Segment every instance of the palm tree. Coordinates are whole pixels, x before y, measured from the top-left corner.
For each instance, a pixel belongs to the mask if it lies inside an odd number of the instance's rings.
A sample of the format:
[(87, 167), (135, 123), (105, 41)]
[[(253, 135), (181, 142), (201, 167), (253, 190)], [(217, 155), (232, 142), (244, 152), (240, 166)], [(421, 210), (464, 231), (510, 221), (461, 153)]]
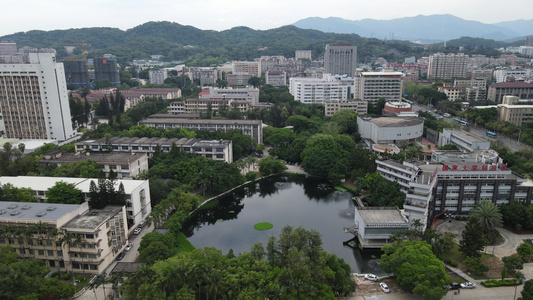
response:
[[(72, 246), (81, 244), (83, 242), (83, 238), (79, 235), (67, 232), (65, 232), (60, 240), (62, 245), (67, 247), (67, 252), (68, 254), (71, 267), (71, 273), (74, 281), (74, 285), (76, 285), (75, 282), (73, 266), (71, 250)], [(83, 270), (83, 265), (82, 268)]]
[(479, 202), (472, 211), (471, 214), (479, 219), (482, 225), (484, 234), (487, 234), (491, 232), (496, 228), (502, 226), (502, 217), (499, 208), (495, 204), (488, 200), (484, 199)]

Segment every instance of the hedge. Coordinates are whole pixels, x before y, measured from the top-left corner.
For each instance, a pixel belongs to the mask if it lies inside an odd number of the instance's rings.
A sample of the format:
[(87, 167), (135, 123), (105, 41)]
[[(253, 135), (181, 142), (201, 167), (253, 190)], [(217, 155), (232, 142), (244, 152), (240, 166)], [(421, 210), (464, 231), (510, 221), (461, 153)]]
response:
[(490, 287), (509, 286), (513, 286), (520, 285), (520, 281), (518, 280), (490, 280), (482, 282), (481, 283), (482, 285), (486, 287)]

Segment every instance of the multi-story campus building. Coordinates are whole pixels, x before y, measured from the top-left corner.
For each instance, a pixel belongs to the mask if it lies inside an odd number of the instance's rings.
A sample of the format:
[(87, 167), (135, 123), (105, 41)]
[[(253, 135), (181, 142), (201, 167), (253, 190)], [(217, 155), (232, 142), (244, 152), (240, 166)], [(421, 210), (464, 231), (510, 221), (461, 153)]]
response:
[(261, 65), (259, 62), (253, 61), (254, 62), (246, 61), (233, 61), (232, 64), (232, 73), (234, 74), (245, 73), (250, 75), (253, 76), (261, 77), (262, 70), (261, 69)]
[(13, 247), (19, 257), (40, 259), (44, 261), (46, 266), (64, 272), (72, 272), (78, 274), (101, 274), (115, 259), (127, 244), (128, 223), (126, 217), (125, 207), (115, 206), (108, 206), (103, 209), (89, 209), (87, 201), (81, 205), (65, 204), (6, 202), (0, 202), (0, 223), (6, 231), (0, 238), (0, 247), (9, 246)]
[(357, 46), (353, 46), (348, 44), (335, 44), (329, 45), (329, 44), (325, 46), (324, 59), (324, 72), (329, 74), (338, 75), (346, 75), (352, 77), (354, 77), (356, 73), (357, 61)]
[(237, 88), (215, 88), (211, 87), (203, 90), (199, 94), (199, 99), (206, 99), (211, 100), (215, 99), (220, 100), (226, 100), (249, 101), (253, 105), (259, 104), (259, 89), (251, 87)]
[(324, 74), (322, 78), (301, 78), (295, 77), (289, 79), (289, 90), (295, 101), (297, 101), (308, 104), (313, 103), (323, 103), (335, 101), (344, 101), (348, 99), (349, 95), (349, 86), (344, 83), (330, 74)]
[(326, 116), (333, 116), (337, 112), (343, 110), (350, 110), (355, 112), (361, 115), (366, 114), (368, 110), (368, 102), (361, 100), (345, 100), (343, 101), (333, 101), (324, 103), (325, 113)]
[(388, 101), (399, 102), (401, 101), (403, 86), (403, 73), (399, 72), (362, 72), (359, 77), (355, 77), (355, 89), (354, 98), (358, 98), (362, 100), (377, 102), (380, 98), (384, 98)]
[(77, 136), (73, 129), (66, 85), (65, 75), (63, 64), (57, 62), (54, 53), (29, 53), (30, 63), (0, 64), (0, 124), (0, 128), (4, 128), (6, 138), (34, 139), (50, 139), (60, 141), (69, 141)]
[[(98, 178), (78, 178), (56, 177), (16, 176), (18, 177), (2, 176), (0, 179), (0, 185), (10, 184), (17, 188), (28, 188), (33, 190), (38, 201), (45, 202), (47, 198), (46, 193), (49, 188), (53, 187), (56, 183), (61, 181), (73, 185), (82, 192), (82, 194), (87, 202), (89, 198), (91, 181), (98, 184)], [(124, 190), (127, 203), (126, 206), (126, 216), (131, 224), (137, 224), (146, 219), (151, 211), (151, 205), (149, 185), (148, 180), (116, 180), (114, 189), (119, 190), (120, 183), (124, 186)], [(130, 232), (135, 227), (130, 227)]]
[(520, 69), (516, 70), (495, 70), (494, 73), (494, 80), (498, 83), (512, 81), (517, 81), (517, 79), (524, 79), (533, 76), (533, 74), (530, 69)]
[(51, 166), (60, 167), (61, 165), (75, 163), (82, 161), (88, 160), (92, 161), (101, 168), (107, 179), (111, 171), (113, 171), (118, 179), (130, 179), (139, 175), (143, 172), (148, 171), (148, 154), (140, 152), (125, 153), (123, 152), (98, 153), (85, 152), (69, 153), (59, 150), (55, 150), (44, 155), (39, 161), (39, 167), (44, 168)]
[(310, 50), (296, 50), (295, 53), (295, 59), (307, 59), (311, 61), (312, 59), (312, 51)]
[(428, 78), (450, 79), (454, 77), (466, 77), (469, 57), (463, 53), (453, 54), (436, 53), (429, 56)]
[(287, 84), (287, 76), (286, 72), (282, 71), (268, 71), (265, 76), (266, 78), (266, 84), (269, 84), (275, 86), (286, 86)]
[[(157, 151), (166, 152), (170, 152), (173, 146), (182, 151), (229, 163), (233, 161), (232, 143), (231, 140), (208, 140), (179, 138), (142, 138), (114, 137), (112, 138), (103, 138), (95, 140), (87, 140), (76, 143), (75, 147), (77, 152), (86, 151), (91, 151), (95, 152), (102, 151), (112, 151), (134, 153), (145, 153), (150, 156)], [(200, 120), (192, 120), (195, 121), (202, 121)]]
[(423, 134), (424, 121), (422, 118), (414, 117), (392, 117), (384, 116), (374, 117), (358, 116), (357, 121), (358, 129), (364, 142), (375, 152), (392, 152), (397, 153), (400, 149), (394, 145), (402, 143), (413, 144), (421, 138)]
[(487, 100), (494, 102), (497, 104), (502, 102), (504, 96), (516, 96), (522, 99), (533, 99), (533, 83), (521, 82), (499, 82), (501, 83), (496, 83), (489, 86), (487, 94)]
[(511, 123), (517, 126), (521, 126), (527, 122), (533, 122), (533, 107), (530, 100), (528, 105), (520, 105), (519, 102), (521, 102), (519, 97), (513, 96), (504, 96), (502, 103), (497, 105), (498, 113), (498, 120)]
[(480, 200), (487, 199), (498, 205), (505, 204), (512, 200), (520, 201), (530, 204), (533, 194), (533, 182), (514, 173), (503, 164), (485, 164), (481, 162), (461, 162), (429, 164), (425, 162), (416, 163), (406, 162), (401, 163), (391, 160), (377, 160), (378, 170), (385, 179), (398, 182), (406, 194), (406, 201), (404, 205), (405, 213), (411, 224), (417, 219), (422, 221), (426, 224), (430, 224), (435, 217), (446, 212), (456, 215), (463, 215), (468, 214)]
[(166, 70), (150, 70), (149, 73), (149, 79), (151, 84), (164, 84), (164, 81), (168, 78), (168, 74)]

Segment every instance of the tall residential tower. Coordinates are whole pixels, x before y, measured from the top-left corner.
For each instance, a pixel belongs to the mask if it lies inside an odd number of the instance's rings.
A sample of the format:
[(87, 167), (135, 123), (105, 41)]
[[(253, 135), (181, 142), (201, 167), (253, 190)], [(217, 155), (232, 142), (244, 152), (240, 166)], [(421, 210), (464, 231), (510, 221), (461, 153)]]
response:
[(351, 77), (355, 76), (356, 69), (357, 55), (357, 46), (353, 46), (348, 44), (335, 44), (331, 45), (327, 44), (325, 49), (324, 58), (324, 66), (325, 70), (324, 73), (328, 73), (334, 75), (347, 75)]

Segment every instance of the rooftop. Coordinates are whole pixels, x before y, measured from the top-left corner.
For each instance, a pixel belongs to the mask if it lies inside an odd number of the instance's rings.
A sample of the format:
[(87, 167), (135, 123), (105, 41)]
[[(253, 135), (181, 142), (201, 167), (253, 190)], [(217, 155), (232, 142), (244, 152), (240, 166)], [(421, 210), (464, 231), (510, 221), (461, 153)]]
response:
[(261, 124), (262, 120), (230, 120), (208, 119), (201, 119), (193, 120), (183, 119), (178, 116), (180, 115), (166, 114), (168, 115), (162, 114), (158, 114), (156, 115), (152, 115), (148, 117), (148, 118), (144, 120), (139, 122), (140, 124), (155, 123), (172, 123), (195, 124), (227, 124), (256, 125)]
[(397, 207), (359, 207), (355, 209), (357, 209), (365, 225), (376, 224), (394, 224), (403, 223), (408, 224), (408, 222)]
[(418, 125), (423, 123), (425, 121), (421, 118), (417, 117), (393, 117), (379, 116), (377, 117), (372, 117), (369, 121), (381, 127), (405, 127)]
[(113, 206), (109, 205), (102, 209), (92, 209), (88, 210), (85, 214), (79, 216), (73, 219), (64, 225), (63, 228), (76, 229), (89, 229), (93, 230), (98, 228), (103, 223), (114, 216), (118, 213), (123, 210), (123, 206)]
[[(76, 188), (80, 189), (84, 193), (88, 193), (89, 191), (91, 181), (97, 183), (99, 179), (95, 178), (80, 178), (58, 177), (49, 177), (27, 176), (1, 176), (0, 181), (1, 185), (9, 183), (16, 187), (21, 188), (21, 187), (33, 189), (35, 191), (45, 191), (54, 186), (58, 182), (62, 181), (70, 184), (74, 184)], [(143, 180), (116, 180), (115, 186), (116, 190), (122, 182), (126, 194), (130, 194), (138, 187), (146, 181)]]
[(62, 204), (40, 203), (14, 202), (4, 202), (0, 201), (0, 220), (16, 220), (22, 223), (26, 221), (56, 221), (65, 215), (77, 209), (82, 205), (72, 204)]
[(99, 164), (108, 164), (127, 163), (135, 161), (148, 155), (145, 153), (132, 153), (122, 152), (100, 153), (94, 153), (87, 152), (86, 154), (82, 154), (78, 152), (79, 153), (63, 153), (60, 157), (48, 159), (44, 158), (40, 159), (39, 162), (44, 162), (67, 163), (78, 162), (84, 160), (91, 160)]
[(499, 82), (501, 83), (497, 83), (490, 85), (490, 87), (501, 88), (533, 88), (533, 83), (521, 82)]
[(477, 136), (465, 131), (460, 129), (447, 128), (443, 129), (445, 130), (465, 139), (472, 142), (488, 142), (488, 140), (486, 139), (477, 137)]

